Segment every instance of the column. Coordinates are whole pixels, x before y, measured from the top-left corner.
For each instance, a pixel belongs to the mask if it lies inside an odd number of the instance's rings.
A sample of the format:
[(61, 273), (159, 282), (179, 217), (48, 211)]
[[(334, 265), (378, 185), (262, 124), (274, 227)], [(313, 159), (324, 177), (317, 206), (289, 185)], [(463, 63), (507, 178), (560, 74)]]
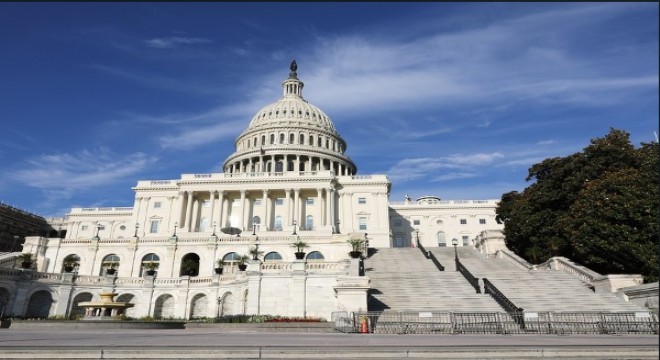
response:
[(195, 198), (193, 201), (193, 208), (191, 222), (191, 231), (196, 232), (198, 231), (199, 217), (202, 202), (202, 198)]
[(285, 189), (285, 193), (286, 211), (286, 216), (284, 228), (286, 228), (286, 225), (292, 225), (291, 210), (291, 202), (290, 197), (291, 189)]
[(215, 208), (215, 197), (216, 191), (211, 191), (209, 192), (210, 200), (210, 208), (209, 225), (212, 229), (213, 227), (214, 218)]
[[(144, 217), (142, 223), (146, 225), (147, 225), (148, 213), (149, 207), (149, 203), (150, 197), (145, 197), (143, 198), (144, 204), (145, 205), (140, 207), (144, 207)], [(143, 232), (143, 237), (146, 233), (146, 226), (143, 226), (142, 228)]]
[(175, 207), (175, 202), (178, 202), (178, 197), (176, 196), (170, 196), (166, 199), (168, 199), (169, 205), (169, 209), (165, 231), (165, 232), (169, 232), (172, 225), (173, 213), (173, 209), (174, 211), (177, 207), (176, 205)]
[(299, 197), (300, 189), (294, 189), (293, 213), (293, 220), (296, 221), (299, 226), (301, 226), (302, 225), (299, 218), (300, 210), (299, 201)]
[[(343, 192), (337, 192), (338, 197), (337, 202), (337, 211), (338, 215), (337, 219), (341, 221), (340, 223), (340, 227), (339, 231), (341, 231), (341, 226), (343, 226), (344, 222), (344, 216), (343, 218), (344, 211), (343, 206), (344, 202), (342, 199), (345, 197)], [(335, 225), (336, 223), (338, 221), (335, 221)]]
[(190, 228), (192, 216), (193, 191), (188, 191), (188, 194), (186, 212), (184, 222), (184, 224), (182, 224), (182, 230), (184, 225), (185, 223), (185, 229), (189, 232), (190, 232)]
[(322, 193), (322, 189), (321, 188), (317, 188), (317, 207), (316, 205), (317, 211), (316, 217), (318, 224), (319, 228), (320, 227), (325, 225), (324, 215), (323, 213), (324, 205)]
[(218, 191), (219, 204), (218, 221), (219, 228), (221, 228), (225, 227), (225, 225), (223, 217), (225, 213), (224, 207), (225, 203), (224, 195), (224, 191), (220, 190), (221, 191)]
[(245, 220), (246, 194), (246, 190), (241, 189), (240, 191), (241, 217), (239, 220), (240, 225), (244, 230), (245, 228), (245, 224), (246, 224)]
[(326, 205), (327, 209), (326, 218), (326, 224), (328, 224), (333, 228), (335, 227), (334, 226), (332, 218), (332, 205), (333, 189), (331, 188), (327, 188), (326, 191)]
[(270, 228), (269, 213), (269, 209), (270, 205), (268, 195), (269, 190), (265, 189), (264, 191), (263, 189), (263, 197), (262, 201), (263, 205), (263, 217), (261, 223), (261, 227), (260, 231), (262, 228), (265, 232), (266, 231)]
[(294, 171), (299, 172), (300, 170), (300, 155), (296, 155), (296, 159), (294, 167)]

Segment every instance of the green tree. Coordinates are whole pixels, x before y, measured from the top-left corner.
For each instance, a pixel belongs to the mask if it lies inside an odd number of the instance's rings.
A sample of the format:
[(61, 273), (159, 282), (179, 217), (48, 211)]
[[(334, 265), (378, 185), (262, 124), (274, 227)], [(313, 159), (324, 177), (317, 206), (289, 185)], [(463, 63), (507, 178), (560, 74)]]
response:
[(513, 192), (504, 194), (497, 209), (497, 219), (505, 224), (505, 233), (509, 247), (518, 254), (532, 262), (542, 262), (555, 255), (562, 255), (602, 273), (641, 273), (647, 281), (656, 281), (658, 277), (658, 229), (659, 147), (657, 143), (644, 144), (636, 150), (630, 142), (629, 134), (621, 130), (611, 129), (609, 134), (602, 138), (595, 139), (581, 152), (564, 157), (547, 159), (531, 167), (526, 181), (536, 180), (521, 193)]

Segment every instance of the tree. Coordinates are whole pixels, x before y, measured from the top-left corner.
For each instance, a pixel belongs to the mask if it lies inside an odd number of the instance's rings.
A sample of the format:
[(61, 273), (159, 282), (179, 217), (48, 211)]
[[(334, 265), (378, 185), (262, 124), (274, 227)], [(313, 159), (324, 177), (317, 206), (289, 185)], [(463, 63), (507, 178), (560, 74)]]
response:
[(658, 143), (644, 144), (636, 150), (630, 142), (629, 134), (621, 130), (611, 129), (609, 134), (602, 138), (593, 139), (583, 151), (565, 157), (547, 159), (530, 167), (527, 181), (536, 180), (521, 193), (511, 192), (504, 194), (497, 209), (497, 219), (505, 224), (504, 232), (509, 246), (516, 253), (532, 262), (542, 262), (553, 256), (559, 255), (568, 257), (575, 261), (602, 273), (641, 273), (647, 282), (658, 280), (658, 226), (659, 148)]

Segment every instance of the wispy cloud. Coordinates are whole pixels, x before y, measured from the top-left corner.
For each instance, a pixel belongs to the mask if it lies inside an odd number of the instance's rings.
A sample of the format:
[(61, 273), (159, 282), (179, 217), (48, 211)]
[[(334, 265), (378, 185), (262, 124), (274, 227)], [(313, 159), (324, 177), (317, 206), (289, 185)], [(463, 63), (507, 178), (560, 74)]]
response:
[(117, 181), (134, 175), (158, 159), (139, 152), (127, 155), (118, 155), (107, 149), (102, 148), (95, 150), (84, 150), (74, 154), (66, 153), (43, 155), (30, 159), (23, 168), (16, 169), (10, 177), (14, 181), (20, 182), (25, 185), (41, 190), (49, 200), (69, 199), (74, 193), (83, 192), (97, 187), (110, 185)]
[(179, 45), (204, 44), (212, 43), (212, 40), (203, 38), (173, 36), (172, 36), (170, 37), (162, 37), (149, 39), (144, 41), (149, 47), (161, 49), (168, 49), (173, 48)]
[[(424, 178), (436, 181), (444, 181), (478, 176), (475, 170), (476, 167), (488, 165), (494, 163), (505, 156), (497, 151), (493, 153), (479, 153), (466, 155), (458, 154), (436, 158), (412, 158), (400, 160), (387, 171), (388, 176), (392, 182), (402, 182), (415, 180)], [(448, 173), (440, 173), (442, 170), (452, 170)]]

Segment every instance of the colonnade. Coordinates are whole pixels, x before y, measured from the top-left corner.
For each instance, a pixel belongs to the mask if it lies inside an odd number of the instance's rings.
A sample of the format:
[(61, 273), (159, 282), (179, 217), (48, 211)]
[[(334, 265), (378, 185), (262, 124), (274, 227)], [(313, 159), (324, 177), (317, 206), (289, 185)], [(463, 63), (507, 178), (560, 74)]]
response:
[(263, 155), (235, 161), (228, 165), (225, 169), (225, 173), (276, 173), (293, 171), (306, 172), (325, 170), (331, 170), (340, 175), (354, 175), (354, 168), (342, 162), (320, 157), (301, 155), (288, 155), (275, 154), (271, 155)]

